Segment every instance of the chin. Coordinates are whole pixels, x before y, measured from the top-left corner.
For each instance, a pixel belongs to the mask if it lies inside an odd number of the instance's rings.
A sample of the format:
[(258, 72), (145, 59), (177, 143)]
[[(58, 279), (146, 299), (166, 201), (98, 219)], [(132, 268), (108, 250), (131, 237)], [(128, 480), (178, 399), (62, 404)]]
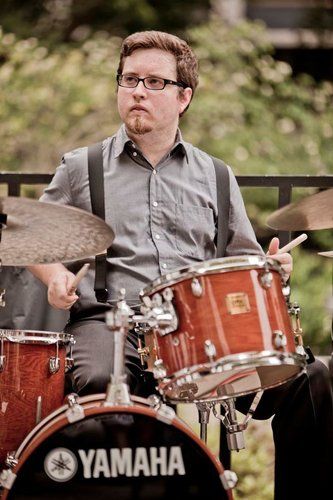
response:
[(133, 119), (131, 119), (125, 122), (126, 127), (128, 130), (130, 132), (137, 135), (143, 135), (152, 131), (153, 129), (151, 125), (147, 123), (140, 117), (136, 117)]

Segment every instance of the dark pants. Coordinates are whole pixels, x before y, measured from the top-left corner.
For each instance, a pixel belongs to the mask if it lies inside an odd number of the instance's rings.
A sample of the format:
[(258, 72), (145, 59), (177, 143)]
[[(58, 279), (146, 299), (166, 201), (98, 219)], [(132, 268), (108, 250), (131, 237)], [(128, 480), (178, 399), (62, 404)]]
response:
[[(317, 360), (307, 366), (306, 373), (294, 380), (279, 387), (265, 391), (263, 396), (254, 415), (255, 419), (267, 419), (274, 415), (272, 422), (272, 426), (275, 449), (275, 500), (301, 500), (320, 498), (328, 498), (331, 487), (333, 468), (333, 403), (332, 388), (328, 368)], [(246, 414), (252, 401), (253, 396), (237, 398), (236, 408)], [(222, 428), (221, 437), (221, 449), (225, 449), (224, 433)], [(228, 455), (224, 460), (228, 462)], [(224, 464), (223, 455), (221, 459)]]
[[(88, 319), (66, 325), (65, 331), (74, 336), (76, 342), (73, 348), (74, 368), (67, 378), (66, 383), (66, 392), (76, 392), (81, 396), (106, 392), (113, 366), (113, 334), (103, 320)], [(131, 394), (138, 395), (145, 397), (154, 392), (155, 382), (151, 373), (142, 370), (139, 357), (137, 351), (137, 339), (135, 334), (130, 331), (127, 336), (125, 344), (125, 371)]]

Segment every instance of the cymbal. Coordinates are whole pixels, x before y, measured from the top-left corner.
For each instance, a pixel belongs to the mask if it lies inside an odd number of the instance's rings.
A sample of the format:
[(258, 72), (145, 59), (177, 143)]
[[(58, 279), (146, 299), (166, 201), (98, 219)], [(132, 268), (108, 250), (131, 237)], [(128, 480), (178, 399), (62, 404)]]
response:
[(272, 213), (267, 220), (267, 225), (273, 229), (291, 231), (314, 230), (333, 228), (333, 188), (306, 197), (295, 203), (291, 203)]
[(324, 256), (326, 257), (333, 258), (333, 251), (326, 251), (324, 252), (318, 252), (318, 255)]
[(2, 229), (2, 235), (0, 243), (0, 263), (5, 266), (22, 266), (60, 262), (69, 262), (75, 260), (87, 258), (102, 252), (111, 245), (114, 239), (114, 232), (102, 219), (88, 212), (77, 208), (51, 203), (47, 203), (21, 197), (0, 197), (0, 214), (7, 214), (7, 223)]

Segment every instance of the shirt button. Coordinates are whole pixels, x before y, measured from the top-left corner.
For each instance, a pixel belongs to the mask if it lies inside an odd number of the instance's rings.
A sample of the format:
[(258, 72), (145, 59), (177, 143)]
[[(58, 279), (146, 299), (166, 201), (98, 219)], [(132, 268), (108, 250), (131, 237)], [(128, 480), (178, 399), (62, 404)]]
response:
[(158, 241), (160, 239), (160, 235), (158, 234), (156, 234), (155, 237)]
[(167, 268), (167, 264), (165, 263), (163, 263), (162, 266), (163, 269), (166, 269)]
[(135, 157), (136, 157), (138, 153), (135, 151), (133, 153), (134, 158)]
[(153, 204), (154, 207), (157, 207), (158, 206), (158, 202), (154, 201)]
[(157, 173), (155, 169), (153, 169), (153, 174), (156, 175)]

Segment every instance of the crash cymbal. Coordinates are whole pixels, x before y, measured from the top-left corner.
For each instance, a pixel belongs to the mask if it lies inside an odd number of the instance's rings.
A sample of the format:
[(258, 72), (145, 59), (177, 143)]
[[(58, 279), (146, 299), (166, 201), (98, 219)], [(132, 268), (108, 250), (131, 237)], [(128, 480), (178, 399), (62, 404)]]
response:
[(278, 230), (294, 231), (311, 230), (315, 230), (333, 228), (333, 189), (330, 189), (308, 196), (295, 203), (291, 203), (272, 213), (267, 220), (267, 225), (272, 228)]
[(318, 255), (324, 256), (326, 257), (333, 258), (333, 251), (326, 251), (324, 252), (318, 252)]
[(2, 229), (2, 237), (0, 243), (0, 261), (3, 266), (22, 266), (60, 262), (66, 262), (87, 258), (102, 252), (112, 244), (114, 237), (114, 232), (103, 220), (86, 211), (77, 208), (51, 203), (46, 203), (35, 200), (19, 197), (0, 197), (0, 214), (7, 214), (7, 223)]

